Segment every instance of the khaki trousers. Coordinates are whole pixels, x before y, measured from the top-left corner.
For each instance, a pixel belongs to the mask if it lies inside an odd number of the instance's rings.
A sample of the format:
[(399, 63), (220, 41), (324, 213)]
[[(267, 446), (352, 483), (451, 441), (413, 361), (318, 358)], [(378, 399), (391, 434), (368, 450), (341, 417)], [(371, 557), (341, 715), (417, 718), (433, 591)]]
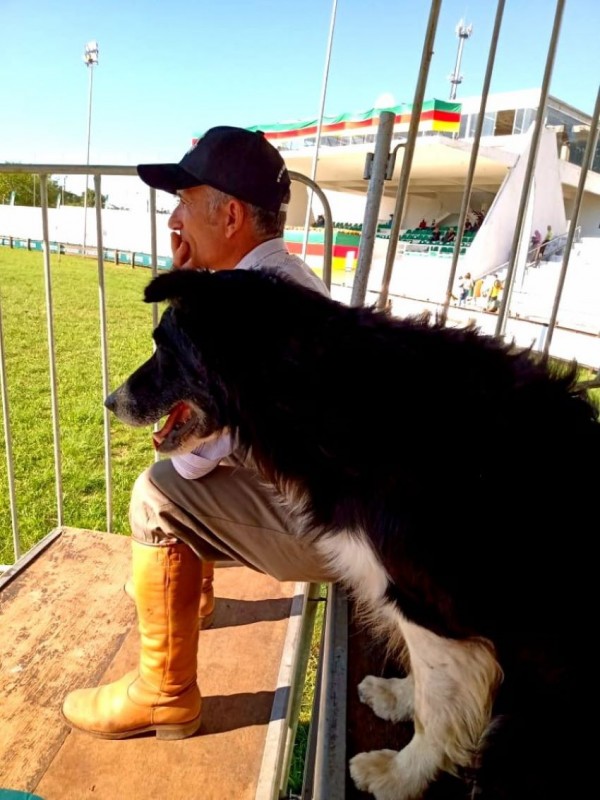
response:
[(275, 492), (264, 485), (252, 470), (241, 466), (223, 464), (197, 481), (184, 479), (174, 469), (169, 459), (156, 463), (138, 477), (133, 489), (130, 508), (130, 520), (133, 539), (147, 544), (166, 545), (176, 540), (184, 541), (203, 561), (233, 561), (270, 575), (281, 581), (329, 582), (336, 579), (315, 548), (311, 534), (295, 535), (293, 521), (278, 501)]

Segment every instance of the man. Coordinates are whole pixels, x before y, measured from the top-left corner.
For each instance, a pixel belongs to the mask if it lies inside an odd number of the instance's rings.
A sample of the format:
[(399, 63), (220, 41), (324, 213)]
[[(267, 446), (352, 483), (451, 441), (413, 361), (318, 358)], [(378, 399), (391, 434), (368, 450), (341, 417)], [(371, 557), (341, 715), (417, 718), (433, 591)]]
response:
[[(141, 640), (140, 667), (111, 684), (97, 688), (75, 690), (66, 697), (62, 714), (72, 726), (106, 738), (121, 738), (152, 730), (158, 738), (175, 739), (191, 736), (201, 724), (201, 698), (196, 679), (196, 669), (199, 616), (205, 627), (210, 621), (213, 607), (212, 576), (215, 561), (233, 560), (282, 580), (327, 581), (333, 579), (305, 539), (293, 535), (293, 521), (251, 469), (235, 461), (234, 445), (226, 435), (192, 453), (155, 463), (139, 477), (133, 488), (131, 504), (133, 596), (136, 603)], [(179, 195), (179, 203), (169, 220), (174, 268), (247, 269), (274, 269), (326, 295), (326, 287), (300, 259), (287, 253), (282, 239), (291, 184), (283, 159), (261, 133), (223, 126), (210, 129), (178, 164), (140, 165), (137, 173), (149, 186)]]

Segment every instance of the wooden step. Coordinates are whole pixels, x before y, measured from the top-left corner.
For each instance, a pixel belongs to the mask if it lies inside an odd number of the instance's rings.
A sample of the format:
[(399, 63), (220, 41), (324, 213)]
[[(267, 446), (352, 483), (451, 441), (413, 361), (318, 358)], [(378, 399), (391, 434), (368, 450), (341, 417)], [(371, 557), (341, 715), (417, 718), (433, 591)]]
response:
[(290, 641), (299, 644), (298, 619), (302, 611), (302, 584), (282, 583), (239, 565), (216, 571), (215, 585), (217, 600), (214, 627), (200, 634), (198, 674), (204, 700), (202, 725), (199, 734), (187, 740), (163, 742), (150, 735), (119, 741), (102, 740), (70, 729), (61, 719), (60, 710), (64, 695), (72, 689), (109, 682), (136, 666), (139, 640), (133, 604), (122, 590), (130, 571), (130, 542), (126, 537), (91, 531), (64, 529), (57, 531), (40, 554), (0, 581), (0, 788), (34, 792), (45, 800), (104, 800), (153, 798), (219, 800), (249, 800), (272, 795), (271, 774), (279, 757), (265, 751), (265, 743), (285, 737), (292, 691)]

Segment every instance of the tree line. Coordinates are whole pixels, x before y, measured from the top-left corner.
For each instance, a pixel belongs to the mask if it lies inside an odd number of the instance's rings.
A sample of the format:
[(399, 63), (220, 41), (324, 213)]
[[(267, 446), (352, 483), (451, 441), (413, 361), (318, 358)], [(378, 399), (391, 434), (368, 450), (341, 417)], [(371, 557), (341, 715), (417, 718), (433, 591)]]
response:
[[(41, 206), (40, 180), (39, 176), (27, 173), (0, 173), (0, 204), (10, 204), (14, 191), (14, 205), (25, 206)], [(47, 182), (48, 202), (49, 207), (55, 207), (59, 205), (78, 206), (84, 206), (85, 191), (78, 195), (66, 190), (64, 183), (50, 177)], [(94, 189), (87, 189), (87, 207), (94, 207), (96, 197)], [(101, 207), (105, 207), (108, 195), (101, 195)]]

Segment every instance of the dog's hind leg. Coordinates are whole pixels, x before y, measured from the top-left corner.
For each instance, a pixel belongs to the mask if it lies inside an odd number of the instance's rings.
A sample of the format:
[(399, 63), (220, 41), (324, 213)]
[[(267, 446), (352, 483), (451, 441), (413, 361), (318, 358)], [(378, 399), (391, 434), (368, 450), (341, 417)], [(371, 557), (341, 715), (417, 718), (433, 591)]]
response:
[(412, 675), (402, 678), (392, 678), (388, 679), (367, 675), (358, 686), (359, 697), (362, 702), (371, 707), (373, 711), (378, 717), (395, 722), (399, 722), (413, 719), (414, 711), (414, 680)]
[(430, 782), (443, 770), (454, 772), (457, 767), (470, 765), (490, 718), (492, 700), (501, 675), (491, 646), (483, 640), (464, 641), (445, 639), (406, 620), (394, 609), (410, 656), (411, 674), (414, 681), (414, 712), (415, 734), (409, 744), (398, 753), (388, 750), (361, 753), (350, 760), (350, 772), (357, 786), (374, 794), (377, 800), (414, 800), (422, 795)]

